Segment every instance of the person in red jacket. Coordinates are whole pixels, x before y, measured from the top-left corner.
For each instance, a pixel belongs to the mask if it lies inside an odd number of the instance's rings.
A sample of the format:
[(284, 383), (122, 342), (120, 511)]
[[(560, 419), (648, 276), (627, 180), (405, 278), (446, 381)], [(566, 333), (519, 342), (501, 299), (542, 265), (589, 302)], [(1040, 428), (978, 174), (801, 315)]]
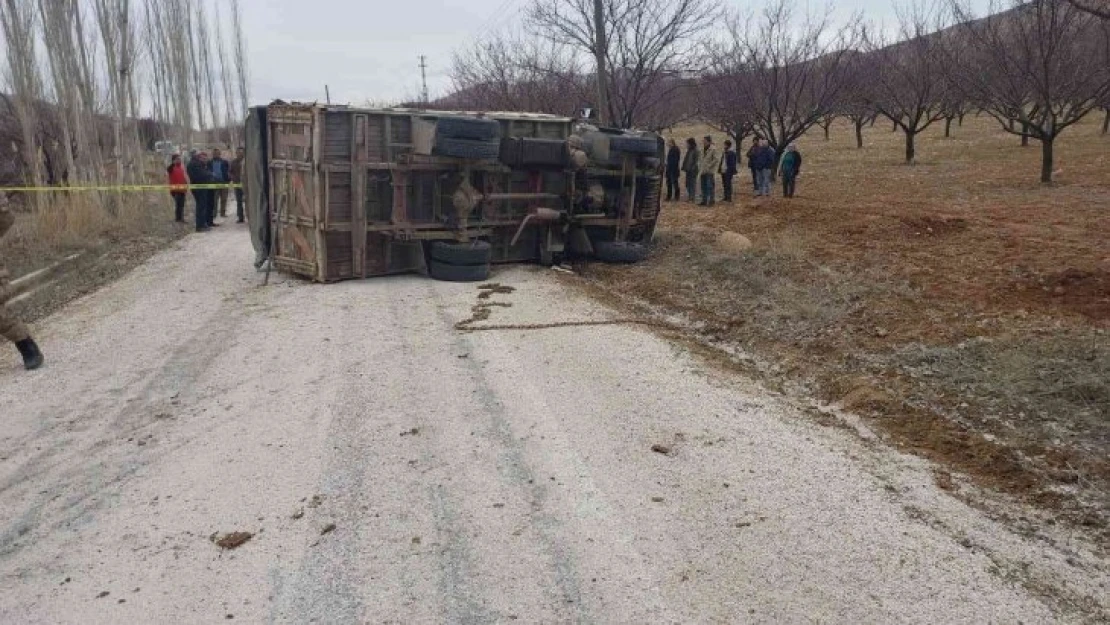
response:
[(188, 181), (185, 170), (181, 162), (181, 158), (179, 154), (173, 154), (171, 163), (167, 168), (171, 196), (173, 199), (175, 210), (175, 222), (184, 223), (184, 211)]

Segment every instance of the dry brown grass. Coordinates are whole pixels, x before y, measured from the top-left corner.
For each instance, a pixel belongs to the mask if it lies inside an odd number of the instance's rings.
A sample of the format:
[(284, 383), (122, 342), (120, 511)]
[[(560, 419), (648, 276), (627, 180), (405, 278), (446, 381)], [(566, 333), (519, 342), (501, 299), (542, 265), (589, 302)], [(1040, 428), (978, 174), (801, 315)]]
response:
[[(0, 240), (0, 257), (14, 275), (25, 273), (70, 253), (99, 249), (116, 242), (152, 237), (164, 237), (178, 234), (185, 229), (173, 227), (172, 203), (166, 192), (99, 192), (77, 191), (67, 193), (59, 192), (44, 194), (36, 198), (38, 204), (32, 209), (25, 198), (12, 197), (17, 219), (11, 231)], [(153, 159), (148, 165), (146, 175), (148, 184), (164, 184), (164, 174)]]
[[(986, 485), (1068, 510), (1072, 517), (1106, 535), (1110, 493), (1110, 137), (1100, 136), (1096, 117), (1068, 131), (1057, 144), (1057, 182), (1049, 188), (1038, 183), (1040, 147), (1025, 148), (987, 119), (969, 118), (948, 140), (939, 125), (918, 139), (918, 164), (902, 164), (903, 136), (881, 122), (865, 131), (866, 148), (857, 151), (849, 126), (834, 127), (829, 143), (817, 132), (798, 144), (806, 159), (796, 199), (753, 200), (746, 168), (736, 180), (737, 203), (706, 209), (683, 203), (665, 206), (655, 252), (648, 262), (632, 268), (593, 267), (591, 274), (613, 288), (690, 315), (718, 339), (734, 342), (777, 364), (782, 376), (821, 398), (849, 403), (906, 448), (943, 462)], [(740, 232), (755, 244), (748, 252), (727, 254), (712, 242), (724, 230)], [(676, 139), (707, 134), (703, 126), (677, 131)]]

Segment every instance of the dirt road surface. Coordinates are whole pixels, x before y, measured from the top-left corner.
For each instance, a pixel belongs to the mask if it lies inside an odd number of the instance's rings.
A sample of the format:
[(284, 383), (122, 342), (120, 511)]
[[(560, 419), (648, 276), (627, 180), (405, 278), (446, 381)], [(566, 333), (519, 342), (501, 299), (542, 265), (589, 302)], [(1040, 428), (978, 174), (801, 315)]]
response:
[[(406, 276), (321, 286), (283, 278), (261, 288), (244, 230), (230, 227), (189, 237), (117, 282), (37, 324), (49, 365), (28, 375), (6, 353), (0, 369), (0, 623), (280, 622), (379, 623), (1006, 622), (1070, 621), (1105, 609), (1106, 570), (1086, 567), (1083, 555), (1016, 536), (935, 487), (929, 467), (839, 428), (823, 427), (778, 396), (712, 367), (640, 326), (606, 326), (462, 333), (453, 328), (477, 301), (475, 287)], [(493, 323), (605, 319), (617, 315), (537, 268), (501, 269), (494, 278), (518, 290), (494, 296)], [(231, 551), (213, 541), (230, 532), (251, 532), (251, 540)], [(1061, 596), (1045, 580), (1064, 583)]]

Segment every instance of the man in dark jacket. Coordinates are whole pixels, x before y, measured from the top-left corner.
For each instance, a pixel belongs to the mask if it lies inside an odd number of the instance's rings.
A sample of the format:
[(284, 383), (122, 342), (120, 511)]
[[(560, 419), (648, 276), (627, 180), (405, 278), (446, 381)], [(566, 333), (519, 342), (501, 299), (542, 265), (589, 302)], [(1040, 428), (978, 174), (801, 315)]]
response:
[(731, 203), (733, 201), (732, 194), (733, 191), (732, 186), (733, 179), (737, 172), (738, 161), (738, 157), (731, 140), (725, 140), (724, 144), (725, 152), (722, 167), (723, 201)]
[(746, 154), (747, 161), (751, 172), (753, 186), (753, 190), (758, 194), (759, 188), (759, 177), (758, 170), (755, 165), (755, 158), (760, 148), (761, 141), (759, 137), (753, 138), (751, 146)]
[(776, 154), (774, 149), (768, 144), (761, 141), (758, 149), (755, 154), (753, 159), (750, 164), (752, 168), (757, 170), (758, 188), (754, 195), (770, 197), (771, 193), (771, 181), (776, 159)]
[[(227, 184), (231, 182), (230, 175), (230, 169), (228, 161), (222, 157), (220, 149), (214, 149), (212, 158), (209, 163), (209, 167), (215, 184)], [(213, 208), (214, 212), (218, 210), (219, 217), (227, 217), (226, 208), (228, 197), (228, 189), (223, 188), (213, 190)]]
[(688, 202), (694, 202), (695, 200), (698, 183), (700, 164), (700, 154), (695, 139), (689, 137), (686, 142), (687, 150), (682, 163), (682, 169), (686, 176), (685, 180), (688, 198)]
[(677, 201), (681, 199), (681, 192), (679, 188), (680, 167), (682, 158), (681, 151), (674, 139), (670, 139), (668, 143), (668, 148), (666, 158), (666, 167), (665, 171), (666, 179), (666, 201)]
[[(195, 206), (195, 224), (197, 232), (203, 232), (214, 226), (213, 190), (209, 189), (197, 189), (192, 189)], [(208, 185), (213, 184), (214, 178), (209, 168), (207, 153), (199, 151), (190, 161), (187, 167), (187, 171), (191, 185)]]
[(783, 182), (784, 197), (791, 198), (795, 195), (797, 177), (799, 176), (802, 164), (802, 155), (797, 150), (795, 145), (792, 144), (787, 147), (782, 159), (781, 166), (781, 174)]
[(230, 182), (241, 186), (234, 187), (234, 192), (237, 208), (237, 223), (243, 223), (245, 218), (244, 209), (244, 192), (242, 186), (242, 177), (245, 155), (245, 150), (238, 147), (235, 158), (230, 163), (229, 170)]

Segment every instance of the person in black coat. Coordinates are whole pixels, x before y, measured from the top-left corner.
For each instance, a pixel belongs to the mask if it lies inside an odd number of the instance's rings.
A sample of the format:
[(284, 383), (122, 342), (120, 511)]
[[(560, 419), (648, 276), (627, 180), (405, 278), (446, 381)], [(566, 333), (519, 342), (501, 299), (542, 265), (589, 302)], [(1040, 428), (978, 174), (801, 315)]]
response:
[(753, 188), (757, 195), (760, 187), (759, 180), (759, 171), (756, 165), (756, 156), (760, 149), (761, 140), (758, 136), (752, 139), (752, 143), (746, 155), (751, 173)]
[[(197, 232), (204, 232), (214, 226), (214, 195), (212, 189), (197, 189), (192, 189), (195, 205), (195, 223)], [(190, 161), (187, 167), (190, 185), (209, 185), (214, 183), (214, 177), (209, 167), (207, 153), (199, 152)]]
[(689, 137), (686, 141), (687, 150), (683, 160), (681, 168), (686, 174), (686, 184), (688, 199), (691, 203), (695, 202), (695, 198), (700, 171), (700, 154), (695, 139)]
[(677, 201), (681, 199), (681, 191), (679, 187), (679, 182), (682, 156), (681, 151), (674, 139), (670, 139), (668, 143), (668, 148), (666, 156), (666, 167), (665, 171), (666, 179), (666, 201)]
[(733, 202), (733, 190), (732, 185), (733, 179), (737, 172), (738, 162), (738, 157), (731, 140), (725, 140), (724, 145), (725, 151), (723, 160), (721, 173), (724, 193), (723, 202)]

